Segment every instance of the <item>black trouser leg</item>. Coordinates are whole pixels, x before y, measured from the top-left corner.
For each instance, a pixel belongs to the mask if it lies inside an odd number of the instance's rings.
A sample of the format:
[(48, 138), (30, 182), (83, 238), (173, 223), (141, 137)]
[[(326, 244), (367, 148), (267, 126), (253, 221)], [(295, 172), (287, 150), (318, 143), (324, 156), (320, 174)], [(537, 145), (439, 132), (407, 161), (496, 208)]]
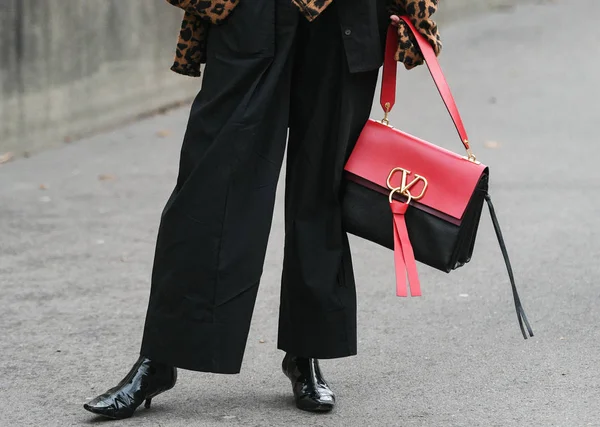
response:
[(209, 29), (208, 58), (202, 89), (193, 104), (181, 154), (180, 169), (177, 185), (163, 212), (156, 249), (150, 298), (141, 351), (145, 356), (183, 368), (208, 372), (237, 373), (240, 369), (263, 265), (273, 212), (275, 192), (285, 148), (288, 117), (293, 44), (299, 17), (298, 12), (288, 0), (257, 0), (253, 2), (241, 2), (227, 24)]
[(334, 4), (312, 23), (300, 22), (298, 39), (304, 42), (297, 47), (291, 90), (292, 94), (286, 182), (286, 229), (284, 267), (282, 281), (278, 347), (294, 355), (317, 358), (336, 358), (356, 354), (356, 293), (350, 251), (347, 236), (342, 227), (340, 191), (344, 164), (370, 114), (377, 78), (377, 71), (349, 74), (341, 37), (340, 26)]

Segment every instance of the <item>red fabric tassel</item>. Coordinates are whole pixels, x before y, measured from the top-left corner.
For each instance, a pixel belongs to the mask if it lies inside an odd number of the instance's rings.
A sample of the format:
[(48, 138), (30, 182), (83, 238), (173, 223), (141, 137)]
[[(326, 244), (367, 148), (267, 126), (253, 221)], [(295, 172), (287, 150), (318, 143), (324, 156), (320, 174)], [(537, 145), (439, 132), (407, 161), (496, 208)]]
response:
[(407, 275), (410, 286), (411, 296), (421, 296), (421, 291), (415, 257), (409, 238), (404, 215), (410, 205), (396, 201), (391, 202), (391, 208), (394, 215), (394, 235), (395, 243), (394, 254), (396, 270), (396, 275), (397, 297), (408, 297), (407, 280)]

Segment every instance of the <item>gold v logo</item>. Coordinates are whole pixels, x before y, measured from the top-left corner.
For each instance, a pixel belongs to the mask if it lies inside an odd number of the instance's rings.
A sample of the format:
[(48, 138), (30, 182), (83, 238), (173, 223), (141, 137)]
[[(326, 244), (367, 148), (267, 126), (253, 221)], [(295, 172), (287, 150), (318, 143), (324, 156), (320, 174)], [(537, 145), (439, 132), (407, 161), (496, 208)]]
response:
[[(400, 193), (408, 198), (407, 204), (412, 200), (419, 200), (424, 196), (428, 186), (428, 182), (426, 178), (420, 175), (415, 174), (413, 179), (410, 182), (408, 181), (411, 171), (400, 167), (392, 169), (387, 180), (387, 185), (390, 190), (390, 204), (394, 193)], [(401, 173), (401, 185), (398, 187), (393, 186), (392, 180), (397, 173)], [(420, 194), (416, 195), (411, 193), (411, 189), (416, 186), (420, 182), (424, 183)]]

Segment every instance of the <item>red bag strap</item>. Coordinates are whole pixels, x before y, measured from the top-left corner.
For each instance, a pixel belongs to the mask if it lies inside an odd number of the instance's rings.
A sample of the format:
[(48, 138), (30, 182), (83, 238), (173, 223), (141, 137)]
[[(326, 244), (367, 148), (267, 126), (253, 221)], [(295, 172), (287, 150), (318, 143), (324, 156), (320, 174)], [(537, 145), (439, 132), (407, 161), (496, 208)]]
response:
[[(407, 25), (414, 35), (438, 90), (447, 109), (455, 125), (462, 142), (471, 160), (476, 160), (470, 149), (467, 133), (456, 104), (433, 49), (429, 43), (418, 31), (408, 17), (402, 16), (401, 18)], [(395, 53), (398, 46), (398, 41), (397, 28), (391, 24), (388, 29), (384, 62), (381, 94), (380, 101), (385, 114), (384, 122), (387, 122), (387, 115), (395, 104), (396, 90), (397, 62), (395, 59)]]

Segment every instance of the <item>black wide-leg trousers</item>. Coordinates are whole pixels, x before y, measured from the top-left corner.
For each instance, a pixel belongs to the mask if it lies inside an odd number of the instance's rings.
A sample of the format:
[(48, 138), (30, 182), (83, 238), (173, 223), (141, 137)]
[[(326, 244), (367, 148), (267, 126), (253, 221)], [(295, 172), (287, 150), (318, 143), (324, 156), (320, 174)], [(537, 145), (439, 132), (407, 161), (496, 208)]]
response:
[(240, 3), (226, 24), (209, 28), (208, 57), (201, 91), (193, 103), (182, 148), (178, 180), (162, 214), (155, 254), (151, 292), (140, 354), (185, 369), (221, 373), (236, 373), (240, 370), (261, 275), (272, 219), (277, 184), (288, 140), (285, 205), (285, 243), (280, 306), (278, 348), (301, 357), (336, 358), (356, 354), (356, 294), (348, 240), (341, 223), (340, 198), (344, 163), (370, 113), (378, 72), (349, 73), (336, 9), (332, 6), (310, 24), (288, 0), (257, 0)]

